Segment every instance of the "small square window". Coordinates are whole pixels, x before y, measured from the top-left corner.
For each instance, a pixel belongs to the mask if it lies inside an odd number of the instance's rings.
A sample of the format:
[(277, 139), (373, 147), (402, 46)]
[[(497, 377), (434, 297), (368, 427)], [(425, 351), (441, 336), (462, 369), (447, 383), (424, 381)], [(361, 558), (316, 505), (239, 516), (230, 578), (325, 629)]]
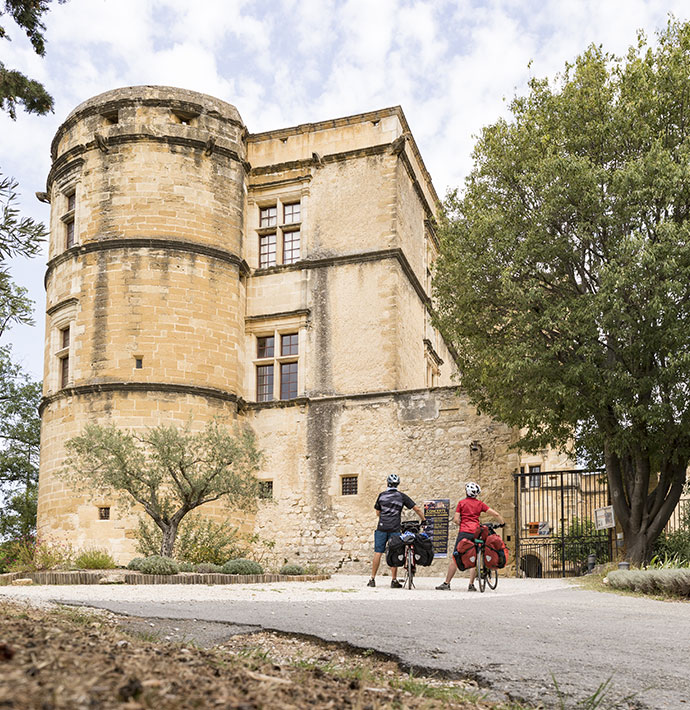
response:
[(358, 491), (358, 476), (343, 476), (341, 479), (341, 495), (357, 495)]
[(260, 236), (259, 245), (259, 268), (268, 268), (276, 265), (276, 233)]
[(285, 231), (283, 237), (283, 264), (289, 264), (296, 263), (300, 258), (300, 234), (299, 229), (295, 231)]
[(273, 365), (261, 365), (257, 367), (257, 402), (264, 402), (273, 400), (274, 369)]
[(277, 222), (277, 209), (275, 205), (271, 207), (260, 208), (260, 228), (266, 228), (276, 226)]
[(280, 400), (287, 400), (296, 398), (298, 393), (298, 363), (293, 362), (291, 363), (281, 363), (280, 368), (281, 381), (280, 388)]
[(281, 356), (298, 355), (298, 342), (299, 338), (297, 333), (292, 334), (281, 335)]
[(138, 369), (142, 369), (143, 367), (143, 358), (139, 357), (135, 357), (135, 368)]
[(273, 499), (273, 481), (269, 480), (263, 480), (259, 482), (259, 499)]
[(275, 336), (257, 337), (257, 358), (263, 358), (274, 357), (275, 345)]
[(284, 224), (290, 224), (299, 223), (301, 220), (301, 206), (299, 202), (288, 204), (284, 204)]
[(110, 518), (110, 507), (108, 506), (101, 506), (98, 508), (98, 512), (99, 520), (109, 520)]

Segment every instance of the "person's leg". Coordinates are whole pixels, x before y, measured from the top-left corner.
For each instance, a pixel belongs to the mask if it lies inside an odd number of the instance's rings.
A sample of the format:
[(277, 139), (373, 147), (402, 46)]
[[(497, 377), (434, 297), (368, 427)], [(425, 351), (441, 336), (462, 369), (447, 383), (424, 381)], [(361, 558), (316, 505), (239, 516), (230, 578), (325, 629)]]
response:
[(371, 578), (374, 579), (377, 573), (382, 555), (382, 553), (375, 552), (373, 557), (372, 568)]
[(451, 556), (445, 581), (449, 585), (458, 569), (454, 558)]

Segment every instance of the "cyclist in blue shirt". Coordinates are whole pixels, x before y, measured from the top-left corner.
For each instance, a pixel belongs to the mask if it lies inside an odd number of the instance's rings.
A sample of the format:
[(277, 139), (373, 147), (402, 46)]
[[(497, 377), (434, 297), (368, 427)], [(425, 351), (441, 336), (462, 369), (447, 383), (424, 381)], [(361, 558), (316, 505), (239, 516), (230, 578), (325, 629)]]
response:
[[(401, 531), (401, 515), (403, 508), (412, 509), (420, 518), (423, 523), (425, 519), (424, 512), (409, 496), (397, 490), (401, 479), (397, 474), (390, 474), (387, 479), (388, 488), (379, 494), (374, 506), (379, 519), (378, 525), (374, 535), (375, 545), (375, 551), (372, 564), (372, 574), (367, 586), (376, 587), (375, 579), (380, 563), (381, 557), (385, 550), (389, 537)], [(391, 567), (391, 588), (402, 588), (401, 584), (397, 579), (398, 567)]]

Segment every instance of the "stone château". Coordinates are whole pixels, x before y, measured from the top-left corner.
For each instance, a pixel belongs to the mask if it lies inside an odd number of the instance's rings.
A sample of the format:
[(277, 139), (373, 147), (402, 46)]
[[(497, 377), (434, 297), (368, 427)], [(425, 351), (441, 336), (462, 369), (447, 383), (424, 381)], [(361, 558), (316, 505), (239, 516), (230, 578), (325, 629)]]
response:
[[(108, 547), (120, 563), (135, 555), (136, 517), (107, 496), (77, 493), (55, 474), (64, 464), (64, 443), (90, 421), (135, 429), (163, 423), (201, 427), (214, 416), (251, 425), (266, 458), (260, 474), (266, 498), (245, 526), (276, 543), (290, 561), (361, 570), (368, 566), (373, 547), (374, 499), (391, 471), (402, 475), (402, 488), (416, 501), (448, 497), (455, 506), (467, 480), (479, 480), (491, 505), (512, 519), (512, 474), (518, 467), (518, 454), (508, 449), (515, 433), (476, 412), (455, 388), (453, 357), (430, 321), (430, 276), (439, 245), (433, 228), (438, 198), (400, 106), (252, 135), (234, 106), (204, 94), (169, 87), (141, 86), (108, 91), (79, 105), (59, 128), (52, 144), (52, 165), (44, 198), (51, 202), (51, 235), (46, 276), (47, 304), (38, 534), (72, 541), (73, 545)], [(213, 516), (229, 515), (221, 505), (207, 510)]]

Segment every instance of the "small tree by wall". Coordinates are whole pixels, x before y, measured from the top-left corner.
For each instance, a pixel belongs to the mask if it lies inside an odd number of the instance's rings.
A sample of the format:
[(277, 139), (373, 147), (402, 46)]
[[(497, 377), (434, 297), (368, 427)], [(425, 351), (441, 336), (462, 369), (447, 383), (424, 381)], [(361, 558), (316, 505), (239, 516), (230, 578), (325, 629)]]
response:
[(114, 491), (126, 507), (139, 503), (162, 532), (161, 555), (171, 556), (180, 523), (187, 513), (204, 504), (223, 499), (234, 509), (251, 510), (259, 497), (258, 481), (254, 474), (259, 468), (262, 456), (256, 445), (255, 436), (249, 428), (237, 429), (233, 433), (218, 420), (212, 420), (200, 433), (192, 433), (188, 424), (184, 429), (163, 425), (147, 429), (142, 433), (124, 430), (112, 425), (104, 426), (88, 424), (80, 435), (65, 442), (68, 458), (60, 475), (78, 489), (92, 492)]

